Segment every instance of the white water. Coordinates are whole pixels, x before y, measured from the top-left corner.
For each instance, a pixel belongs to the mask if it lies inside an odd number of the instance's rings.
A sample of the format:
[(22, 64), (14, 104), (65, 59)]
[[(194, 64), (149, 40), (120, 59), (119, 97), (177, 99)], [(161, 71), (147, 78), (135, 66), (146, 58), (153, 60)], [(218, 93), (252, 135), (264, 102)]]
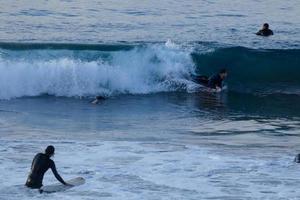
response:
[[(169, 142), (126, 142), (74, 141), (70, 140), (64, 141), (33, 140), (29, 141), (9, 141), (1, 140), (1, 163), (0, 172), (1, 183), (0, 199), (60, 199), (96, 199), (101, 198), (118, 199), (224, 199), (296, 199), (300, 197), (298, 187), (300, 183), (298, 178), (300, 174), (298, 165), (292, 162), (292, 156), (286, 148), (266, 147), (263, 152), (259, 147), (241, 148), (228, 147), (221, 150), (214, 147), (205, 147)], [(32, 191), (20, 186), (25, 180), (34, 152), (42, 151), (47, 143), (55, 144), (57, 152), (54, 158), (61, 175), (67, 179), (74, 177), (81, 176), (86, 179), (86, 184), (61, 193), (47, 194), (40, 194), (36, 191)], [(57, 182), (49, 171), (45, 176), (44, 185)]]
[(185, 89), (187, 84), (191, 84), (185, 78), (193, 69), (193, 64), (188, 51), (181, 50), (174, 44), (169, 41), (164, 45), (153, 45), (142, 48), (138, 48), (128, 51), (109, 52), (109, 58), (101, 58), (90, 60), (83, 60), (72, 55), (77, 53), (60, 51), (60, 54), (54, 51), (48, 50), (33, 51), (20, 53), (19, 58), (16, 52), (9, 52), (8, 55), (13, 54), (13, 56), (3, 56), (0, 60), (0, 99), (7, 99), (25, 96), (38, 96), (44, 94), (69, 97), (74, 96), (86, 96), (120, 94), (128, 93), (133, 94), (143, 94), (164, 91), (172, 91), (180, 89)]

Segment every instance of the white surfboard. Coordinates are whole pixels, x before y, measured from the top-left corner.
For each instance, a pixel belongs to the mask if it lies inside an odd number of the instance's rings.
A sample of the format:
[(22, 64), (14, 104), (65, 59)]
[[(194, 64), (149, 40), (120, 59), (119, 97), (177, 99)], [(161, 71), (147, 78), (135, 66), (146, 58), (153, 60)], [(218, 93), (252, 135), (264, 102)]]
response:
[(76, 186), (83, 185), (85, 183), (85, 179), (81, 177), (78, 177), (65, 181), (69, 184), (71, 184), (71, 186), (64, 185), (60, 183), (53, 184), (51, 185), (47, 185), (40, 188), (40, 193), (48, 193), (59, 192), (67, 190)]

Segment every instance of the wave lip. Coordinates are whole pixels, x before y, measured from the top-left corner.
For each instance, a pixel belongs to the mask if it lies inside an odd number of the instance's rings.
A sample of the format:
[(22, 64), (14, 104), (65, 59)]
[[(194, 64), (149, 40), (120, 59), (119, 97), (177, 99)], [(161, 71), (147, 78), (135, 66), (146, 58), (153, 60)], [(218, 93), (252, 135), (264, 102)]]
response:
[[(38, 96), (44, 94), (69, 97), (78, 96), (111, 95), (128, 93), (133, 94), (142, 94), (165, 91), (171, 91), (178, 90), (184, 86), (185, 78), (193, 69), (193, 64), (189, 52), (184, 51), (165, 45), (156, 44), (156, 45), (137, 46), (131, 49), (124, 49), (117, 51), (110, 50), (100, 51), (64, 50), (27, 50), (20, 53), (9, 50), (3, 53), (0, 60), (0, 88), (0, 99), (7, 99), (25, 96)], [(87, 54), (89, 58), (86, 58)]]
[(117, 44), (95, 44), (65, 43), (25, 43), (5, 42), (0, 42), (0, 48), (2, 49), (18, 51), (19, 50), (41, 50), (46, 49), (61, 50), (84, 50), (105, 51), (112, 51), (129, 50), (133, 49), (137, 44), (129, 44), (122, 42), (121, 42)]

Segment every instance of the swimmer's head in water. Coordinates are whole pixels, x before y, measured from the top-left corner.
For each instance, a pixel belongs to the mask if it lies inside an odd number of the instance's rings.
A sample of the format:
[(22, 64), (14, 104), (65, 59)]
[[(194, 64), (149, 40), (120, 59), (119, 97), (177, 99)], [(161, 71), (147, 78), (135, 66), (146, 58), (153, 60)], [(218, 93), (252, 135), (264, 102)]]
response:
[(226, 68), (224, 68), (220, 70), (219, 73), (222, 79), (225, 79), (227, 77), (227, 73), (228, 73)]
[(45, 150), (45, 154), (51, 157), (52, 156), (54, 155), (55, 149), (52, 145), (49, 145)]
[(268, 23), (264, 23), (263, 25), (263, 29), (269, 29), (269, 24)]

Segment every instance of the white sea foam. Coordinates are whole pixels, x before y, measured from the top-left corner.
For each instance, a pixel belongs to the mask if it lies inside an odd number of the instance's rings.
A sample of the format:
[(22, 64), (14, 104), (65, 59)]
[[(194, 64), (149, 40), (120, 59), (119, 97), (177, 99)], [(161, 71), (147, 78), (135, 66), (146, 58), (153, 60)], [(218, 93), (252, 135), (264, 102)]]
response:
[[(267, 147), (263, 152), (259, 147), (245, 150), (236, 148), (232, 149), (228, 148), (202, 147), (184, 144), (165, 142), (109, 142), (49, 141), (43, 141), (5, 141), (1, 141), (1, 155), (0, 176), (1, 180), (7, 180), (0, 183), (0, 199), (60, 199), (97, 199), (103, 197), (109, 197), (113, 199), (199, 199), (203, 197), (215, 199), (296, 199), (299, 195), (298, 166), (292, 162), (292, 156), (286, 154), (284, 149)], [(41, 151), (44, 146), (50, 142), (56, 146), (57, 153), (54, 159), (61, 175), (66, 179), (82, 175), (86, 180), (86, 184), (64, 192), (49, 194), (40, 194), (36, 191), (31, 191), (21, 186), (24, 182), (35, 152)], [(57, 182), (50, 171), (45, 176), (44, 185)]]
[(15, 54), (13, 58), (2, 56), (0, 60), (0, 99), (7, 99), (25, 96), (36, 96), (46, 94), (71, 97), (72, 96), (109, 95), (121, 93), (142, 94), (164, 91), (171, 91), (184, 89), (189, 82), (185, 79), (193, 69), (193, 64), (189, 52), (184, 51), (177, 48), (173, 48), (175, 44), (171, 45), (169, 41), (164, 45), (155, 45), (136, 48), (129, 51), (108, 52), (108, 58), (100, 58), (89, 60), (83, 60), (69, 52), (62, 51), (58, 54), (50, 50), (25, 52), (19, 57)]

